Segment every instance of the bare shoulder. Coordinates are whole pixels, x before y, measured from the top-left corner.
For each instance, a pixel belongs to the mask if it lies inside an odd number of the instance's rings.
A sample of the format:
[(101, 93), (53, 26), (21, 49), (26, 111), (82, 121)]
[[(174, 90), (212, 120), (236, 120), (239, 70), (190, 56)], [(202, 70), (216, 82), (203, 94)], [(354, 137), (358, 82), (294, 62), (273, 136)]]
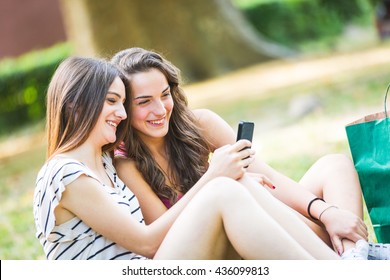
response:
[(207, 109), (197, 109), (192, 111), (193, 112), (198, 122), (199, 127), (202, 129), (205, 137), (210, 144), (211, 148), (215, 149), (227, 144), (234, 143), (235, 141), (235, 134), (231, 126), (220, 116), (216, 113), (211, 110)]
[(210, 124), (210, 122), (216, 121), (221, 118), (216, 114), (216, 113), (211, 110), (207, 109), (194, 109), (192, 111), (194, 115), (196, 120), (198, 121), (200, 125), (205, 125)]
[(122, 157), (119, 157), (115, 158), (115, 167), (119, 177), (134, 193), (136, 188), (146, 183), (141, 173), (138, 169), (134, 160)]
[(113, 162), (116, 169), (119, 173), (124, 170), (130, 170), (132, 171), (137, 170), (135, 161), (131, 159), (123, 157), (115, 157), (114, 161)]
[(139, 171), (137, 167), (136, 162), (132, 159), (127, 158), (123, 157), (116, 157), (114, 161), (114, 165), (117, 172), (119, 176), (122, 180), (126, 177), (134, 177), (139, 175)]
[(209, 109), (202, 108), (198, 109), (193, 109), (192, 111), (195, 116), (195, 117), (200, 118), (202, 118), (210, 116), (217, 116), (217, 114), (211, 110)]

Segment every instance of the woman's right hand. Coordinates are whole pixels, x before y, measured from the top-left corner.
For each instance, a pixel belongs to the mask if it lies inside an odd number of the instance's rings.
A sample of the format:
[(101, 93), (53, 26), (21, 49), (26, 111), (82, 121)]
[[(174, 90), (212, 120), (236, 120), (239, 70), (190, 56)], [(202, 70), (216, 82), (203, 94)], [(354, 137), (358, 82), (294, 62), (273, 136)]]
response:
[(253, 162), (254, 158), (255, 151), (251, 149), (250, 150), (251, 142), (244, 139), (238, 141), (231, 145), (226, 145), (219, 148), (215, 150), (210, 161), (209, 168), (207, 172), (210, 175), (214, 177), (223, 176), (229, 177), (236, 180), (241, 178), (246, 172), (246, 168), (249, 164)]

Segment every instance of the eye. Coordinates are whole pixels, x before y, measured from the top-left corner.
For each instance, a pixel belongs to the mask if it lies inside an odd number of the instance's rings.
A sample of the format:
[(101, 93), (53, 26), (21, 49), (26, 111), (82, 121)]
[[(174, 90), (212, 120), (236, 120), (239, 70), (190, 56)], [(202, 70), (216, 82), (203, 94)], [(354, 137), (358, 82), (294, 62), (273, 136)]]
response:
[(168, 92), (164, 92), (162, 96), (165, 97), (167, 97), (171, 95), (170, 91), (166, 91)]
[(138, 101), (137, 105), (144, 105), (150, 102), (150, 100), (143, 100), (139, 102)]
[(116, 102), (116, 99), (112, 98), (108, 98), (106, 99), (108, 103), (113, 104)]

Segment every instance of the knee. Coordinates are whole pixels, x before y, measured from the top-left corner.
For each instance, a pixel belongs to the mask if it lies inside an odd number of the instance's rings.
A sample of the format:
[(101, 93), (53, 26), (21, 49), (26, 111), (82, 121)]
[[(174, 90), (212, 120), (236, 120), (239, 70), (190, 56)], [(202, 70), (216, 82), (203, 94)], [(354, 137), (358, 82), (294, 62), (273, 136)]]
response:
[(354, 165), (351, 159), (347, 156), (344, 154), (338, 153), (336, 154), (331, 154), (324, 156), (318, 160), (318, 164), (322, 165), (324, 171), (325, 170), (333, 170), (335, 169), (340, 171), (345, 170), (349, 170), (353, 169), (354, 171)]
[(247, 191), (242, 184), (235, 180), (227, 177), (219, 177), (212, 180), (206, 184), (203, 188), (209, 197), (213, 197), (213, 200), (223, 201), (225, 202), (231, 199), (235, 199)]
[(217, 177), (208, 182), (204, 187), (205, 188), (210, 189), (217, 192), (231, 192), (231, 190), (234, 190), (240, 187), (240, 183), (237, 181), (228, 177)]

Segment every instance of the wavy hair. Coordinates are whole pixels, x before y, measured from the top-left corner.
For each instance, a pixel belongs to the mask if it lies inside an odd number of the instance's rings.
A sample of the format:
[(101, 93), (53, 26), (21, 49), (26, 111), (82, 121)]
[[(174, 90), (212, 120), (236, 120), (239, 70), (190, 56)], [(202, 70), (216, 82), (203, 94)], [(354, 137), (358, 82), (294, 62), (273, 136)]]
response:
[[(132, 74), (147, 72), (153, 69), (157, 69), (165, 76), (169, 84), (174, 105), (169, 124), (169, 130), (166, 136), (166, 152), (169, 158), (169, 179), (173, 184), (174, 189), (165, 184), (166, 180), (164, 173), (152, 156), (150, 151), (137, 134), (137, 132), (129, 126), (128, 132), (125, 137), (123, 148), (128, 157), (135, 161), (136, 166), (143, 176), (146, 181), (158, 196), (168, 198), (173, 204), (177, 199), (176, 191), (186, 193), (200, 178), (206, 171), (208, 167), (208, 158), (210, 151), (209, 146), (200, 129), (196, 124), (195, 118), (192, 112), (188, 107), (187, 99), (180, 85), (180, 70), (158, 53), (140, 48), (129, 48), (119, 52), (110, 60), (121, 69), (126, 75), (130, 84)], [(131, 108), (129, 108), (129, 120), (131, 117)]]
[[(50, 158), (56, 154), (65, 152), (73, 149), (84, 143), (93, 129), (102, 110), (108, 90), (116, 77), (120, 77), (125, 85), (127, 96), (128, 94), (127, 79), (123, 73), (115, 66), (108, 61), (90, 58), (78, 57), (69, 57), (62, 62), (56, 70), (50, 82), (47, 93), (47, 107), (46, 118), (47, 140), (47, 157)], [(119, 124), (117, 130), (117, 138), (115, 142), (103, 146), (103, 151), (111, 151), (123, 140), (126, 129), (128, 120), (126, 119)], [(129, 108), (129, 98), (126, 98), (125, 104), (125, 108)]]

